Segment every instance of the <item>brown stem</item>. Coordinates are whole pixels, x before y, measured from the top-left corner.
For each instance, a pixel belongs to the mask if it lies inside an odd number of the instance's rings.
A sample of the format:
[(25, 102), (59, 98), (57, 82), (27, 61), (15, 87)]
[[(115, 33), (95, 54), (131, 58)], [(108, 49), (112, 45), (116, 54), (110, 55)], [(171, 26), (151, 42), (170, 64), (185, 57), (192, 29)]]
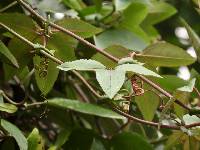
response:
[[(84, 44), (94, 49), (98, 52), (110, 59), (114, 61), (114, 62), (118, 62), (119, 60), (119, 59), (113, 56), (102, 49), (99, 48), (94, 45), (81, 37), (66, 29), (58, 25), (51, 22), (49, 22), (49, 25), (54, 28), (67, 34), (73, 37)], [(142, 80), (149, 84), (156, 89), (169, 98), (174, 97), (171, 94), (164, 90), (160, 87), (145, 77), (141, 75), (138, 75)], [(36, 12), (27, 4), (22, 0), (17, 0), (19, 3), (33, 15), (37, 17), (39, 19), (44, 22), (47, 22), (47, 20), (41, 16)], [(177, 100), (175, 102), (182, 107), (188, 110), (191, 110), (186, 105), (181, 102)]]

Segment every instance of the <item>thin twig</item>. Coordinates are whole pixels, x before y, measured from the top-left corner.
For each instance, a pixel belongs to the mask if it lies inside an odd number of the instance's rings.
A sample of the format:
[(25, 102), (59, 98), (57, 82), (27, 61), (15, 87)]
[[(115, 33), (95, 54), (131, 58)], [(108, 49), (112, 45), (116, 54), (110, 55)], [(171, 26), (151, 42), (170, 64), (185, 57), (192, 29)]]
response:
[(1, 9), (0, 8), (0, 13), (1, 13), (16, 5), (18, 3), (15, 1), (13, 2)]

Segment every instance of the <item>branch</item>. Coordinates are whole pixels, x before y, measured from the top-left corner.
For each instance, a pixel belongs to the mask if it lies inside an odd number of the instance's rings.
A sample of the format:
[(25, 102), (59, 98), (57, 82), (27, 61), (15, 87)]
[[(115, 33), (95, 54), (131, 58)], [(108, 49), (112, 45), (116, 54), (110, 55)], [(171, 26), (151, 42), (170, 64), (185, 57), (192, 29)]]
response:
[[(113, 106), (113, 109), (118, 113), (122, 115), (131, 120), (133, 120), (140, 123), (149, 125), (153, 126), (157, 126), (161, 124), (153, 122), (152, 122), (137, 118), (138, 117), (131, 116), (131, 115), (124, 112), (119, 109), (115, 106)], [(74, 71), (73, 72), (78, 78), (87, 86), (96, 97), (101, 98), (101, 97), (92, 87), (78, 72)], [(0, 25), (6, 29), (11, 33), (13, 34), (17, 37), (31, 46), (35, 47), (34, 46), (35, 44), (29, 41), (5, 25), (1, 23), (0, 24)], [(47, 52), (43, 50), (40, 50), (40, 53), (44, 55), (50, 59), (58, 64), (62, 64), (63, 62), (57, 58), (51, 55)], [(30, 104), (26, 104), (25, 106), (27, 107), (31, 107), (41, 105), (46, 104), (47, 101), (43, 102), (38, 102)], [(177, 130), (181, 128), (178, 126), (162, 125), (159, 127), (164, 128), (174, 129)], [(191, 128), (196, 126), (200, 126), (200, 123), (195, 123), (193, 124), (183, 126), (186, 128)], [(10, 98), (4, 97), (11, 103), (18, 105), (18, 104), (9, 99)], [(48, 50), (47, 48), (46, 50)]]
[[(58, 25), (48, 21), (49, 25), (54, 28), (65, 33), (70, 36), (73, 37), (82, 43), (94, 49), (101, 54), (115, 62), (118, 62), (119, 60), (119, 59), (113, 56), (102, 49), (99, 48), (94, 45), (81, 37), (66, 29)], [(141, 75), (138, 75), (141, 79), (150, 85), (163, 94), (169, 98), (170, 98), (174, 97), (169, 93), (151, 81), (145, 77)], [(41, 22), (47, 22), (47, 19), (44, 18), (31, 8), (27, 3), (22, 0), (15, 0), (17, 1), (27, 10), (33, 15), (38, 18)], [(184, 104), (178, 100), (175, 100), (176, 103), (182, 107), (188, 110), (190, 110), (191, 109)]]

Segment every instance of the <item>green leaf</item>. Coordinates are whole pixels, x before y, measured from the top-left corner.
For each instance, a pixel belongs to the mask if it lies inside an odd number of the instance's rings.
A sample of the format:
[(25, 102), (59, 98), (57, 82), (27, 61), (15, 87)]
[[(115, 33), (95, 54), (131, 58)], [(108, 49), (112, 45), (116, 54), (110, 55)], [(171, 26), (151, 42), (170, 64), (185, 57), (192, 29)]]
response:
[(191, 64), (195, 62), (195, 58), (192, 57), (181, 48), (178, 47), (169, 43), (163, 42), (160, 42), (153, 44), (146, 48), (141, 54), (142, 55), (137, 55), (136, 58), (138, 61), (157, 66), (159, 66), (174, 67), (187, 65)]
[(82, 0), (62, 0), (62, 2), (66, 5), (71, 8), (79, 11), (85, 7), (85, 5)]
[(68, 140), (71, 133), (71, 130), (63, 129), (62, 129), (58, 135), (58, 136), (56, 140), (55, 145), (58, 150), (59, 147), (60, 149), (62, 145)]
[(15, 105), (7, 103), (0, 103), (0, 111), (3, 111), (9, 113), (15, 113), (17, 110), (18, 109)]
[(97, 47), (104, 49), (110, 46), (115, 45), (120, 45), (128, 49), (139, 51), (143, 50), (147, 45), (147, 43), (142, 39), (134, 33), (129, 31), (125, 29), (110, 29), (105, 31), (99, 35), (95, 37), (95, 43)]
[(66, 62), (56, 67), (59, 68), (61, 70), (67, 71), (72, 70), (90, 70), (101, 69), (105, 69), (106, 67), (100, 63), (96, 61), (92, 60), (83, 59), (77, 60), (70, 62)]
[(7, 62), (17, 68), (19, 68), (19, 67), (18, 63), (16, 59), (6, 46), (4, 44), (0, 39), (0, 57), (3, 62), (4, 59), (6, 64)]
[(185, 136), (184, 135), (184, 133), (180, 131), (175, 131), (174, 133), (170, 135), (166, 143), (164, 150), (171, 150), (173, 147), (174, 146), (180, 142), (181, 137)]
[(176, 13), (177, 11), (173, 6), (167, 3), (160, 1), (157, 1), (153, 2), (149, 5), (147, 6), (149, 6), (148, 11), (149, 9), (149, 13), (148, 15), (144, 21), (143, 24), (146, 25), (151, 25), (149, 24), (153, 25), (158, 23), (168, 18)]
[(148, 13), (148, 9), (146, 5), (142, 3), (136, 2), (134, 2), (128, 6), (123, 12), (123, 19), (121, 23), (122, 26), (125, 27), (130, 27), (130, 28), (140, 25), (140, 23), (144, 20)]
[(104, 146), (101, 141), (95, 138), (94, 138), (92, 143), (91, 148), (90, 150), (106, 150)]
[(56, 51), (54, 53), (55, 57), (56, 57), (64, 61), (71, 61), (76, 59), (74, 50), (76, 47), (78, 43), (78, 41), (71, 37), (63, 33), (55, 33), (57, 34), (53, 34), (48, 40), (48, 44), (47, 45), (48, 49)]
[(27, 139), (28, 143), (28, 150), (40, 150), (44, 149), (44, 144), (42, 140), (42, 138), (39, 134), (39, 132), (37, 128), (34, 128), (32, 132), (30, 134)]
[(31, 18), (24, 14), (20, 13), (0, 13), (0, 22), (4, 24), (12, 29), (18, 33), (26, 38), (29, 38), (31, 33), (32, 36), (33, 34), (36, 35), (35, 30), (35, 24), (32, 20)]
[(8, 135), (14, 137), (20, 149), (21, 150), (28, 150), (28, 146), (27, 141), (23, 134), (22, 133), (18, 128), (19, 127), (17, 127), (13, 124), (3, 119), (1, 119), (1, 125), (8, 133)]
[[(189, 101), (190, 97), (190, 93), (186, 92), (179, 91), (175, 91), (173, 94), (173, 96), (184, 104), (187, 105)], [(174, 104), (174, 110), (176, 114), (179, 118), (182, 118), (184, 114), (188, 113), (187, 112), (186, 110), (179, 105), (175, 103)]]
[(110, 99), (112, 99), (118, 91), (119, 91), (123, 84), (125, 80), (125, 71), (117, 70), (108, 70), (98, 69), (100, 70), (96, 70), (96, 78), (100, 85), (103, 90)]
[(101, 10), (102, 6), (102, 0), (94, 0), (94, 2), (97, 12)]
[(150, 91), (145, 92), (143, 95), (140, 96), (136, 96), (135, 99), (135, 100), (145, 120), (152, 121), (154, 117), (156, 111), (160, 102), (160, 98), (154, 93)]
[(46, 76), (42, 77), (41, 75), (40, 77), (40, 73), (43, 73), (41, 72), (45, 70), (43, 69), (40, 70), (40, 66), (41, 68), (44, 67), (40, 65), (40, 62), (44, 60), (44, 58), (40, 58), (39, 56), (35, 56), (33, 59), (34, 63), (35, 66), (39, 66), (37, 67), (39, 68), (35, 69), (35, 76), (36, 82), (38, 87), (42, 93), (43, 94), (45, 95), (49, 93), (49, 92), (52, 88), (58, 76), (59, 70), (55, 67), (58, 65), (54, 62), (50, 60), (49, 61), (48, 65), (47, 72)]
[(59, 98), (53, 98), (55, 99), (48, 100), (48, 103), (46, 104), (51, 105), (60, 108), (73, 110), (78, 112), (96, 116), (109, 118), (118, 119), (124, 119), (124, 117), (116, 113), (111, 110), (92, 104), (86, 103), (79, 102), (81, 101), (67, 99)]
[(199, 63), (200, 61), (200, 39), (196, 32), (189, 26), (185, 20), (181, 18), (181, 21), (183, 25), (184, 25), (187, 30), (189, 37), (190, 40), (192, 45), (194, 48), (197, 54), (197, 58)]
[(195, 78), (191, 80), (190, 80), (188, 84), (188, 85), (178, 88), (177, 90), (187, 92), (192, 92), (195, 85), (196, 78), (195, 80)]
[(57, 22), (56, 23), (61, 26), (80, 36), (84, 38), (88, 38), (96, 34), (101, 32), (103, 30), (101, 29), (96, 27), (88, 23), (78, 19), (67, 18), (62, 20), (61, 20)]
[(137, 64), (124, 64), (117, 66), (116, 69), (117, 70), (129, 72), (132, 72), (140, 74), (149, 76), (153, 76), (162, 78), (160, 75), (146, 68), (141, 65)]
[(112, 138), (111, 142), (112, 146), (112, 149), (115, 150), (153, 150), (153, 148), (143, 137), (136, 133), (130, 132), (123, 132), (125, 133), (118, 134)]
[[(111, 46), (105, 49), (104, 51), (107, 52), (117, 58), (122, 58), (128, 56), (128, 55), (131, 51), (132, 50), (128, 50), (128, 49), (118, 45), (115, 45)], [(103, 55), (99, 53), (95, 54), (92, 58), (93, 59), (100, 62), (106, 66), (106, 67), (110, 68), (114, 68), (114, 67), (118, 65), (116, 64), (118, 63), (114, 62), (108, 58)]]

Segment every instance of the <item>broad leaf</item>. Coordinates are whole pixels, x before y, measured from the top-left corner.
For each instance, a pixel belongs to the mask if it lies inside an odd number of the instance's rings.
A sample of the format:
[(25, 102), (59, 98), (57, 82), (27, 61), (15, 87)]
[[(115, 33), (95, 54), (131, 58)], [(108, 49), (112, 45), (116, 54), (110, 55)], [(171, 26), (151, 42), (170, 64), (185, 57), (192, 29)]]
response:
[(160, 77), (162, 78), (160, 75), (148, 69), (141, 65), (137, 64), (123, 64), (118, 66), (117, 65), (116, 70), (130, 72), (132, 72), (144, 75), (151, 76)]
[[(103, 50), (107, 52), (115, 57), (120, 59), (121, 58), (128, 56), (128, 55), (131, 51), (126, 48), (123, 47), (118, 45), (114, 45), (112, 46), (111, 46), (105, 49), (106, 50)], [(110, 68), (114, 68), (117, 64), (118, 63), (114, 62), (108, 58), (101, 54), (98, 53), (96, 54), (91, 58), (98, 61), (105, 65), (106, 67)]]
[(0, 43), (0, 55), (1, 61), (6, 62), (4, 63), (8, 63), (12, 65), (17, 68), (19, 68), (19, 67), (18, 63), (16, 59), (6, 46), (4, 44), (1, 40)]
[(79, 11), (85, 7), (85, 5), (82, 0), (62, 0), (62, 2), (66, 5), (71, 8)]
[(136, 95), (135, 100), (145, 120), (149, 120), (149, 121), (153, 120), (154, 116), (160, 102), (160, 97), (153, 92), (149, 91), (146, 92), (142, 95), (141, 96), (137, 96)]
[(44, 144), (42, 140), (42, 138), (39, 134), (39, 132), (37, 128), (34, 128), (33, 130), (29, 135), (27, 139), (28, 143), (28, 150), (40, 150), (44, 149)]
[(94, 0), (94, 2), (97, 12), (101, 10), (102, 6), (102, 0)]
[(125, 29), (110, 29), (105, 31), (99, 35), (95, 37), (95, 43), (97, 47), (104, 49), (110, 46), (115, 45), (120, 45), (128, 49), (139, 51), (143, 50), (147, 45), (147, 43), (141, 38), (137, 35), (132, 32), (129, 31)]
[(160, 42), (153, 44), (146, 48), (141, 54), (142, 55), (137, 55), (136, 58), (138, 61), (157, 66), (159, 66), (174, 67), (187, 65), (191, 64), (195, 62), (195, 59), (192, 57), (182, 49), (176, 46), (169, 43), (163, 42)]
[(77, 60), (70, 62), (66, 62), (56, 67), (59, 68), (61, 70), (67, 71), (72, 70), (90, 70), (101, 69), (105, 69), (105, 66), (98, 62), (93, 60), (79, 59), (81, 60)]
[(112, 99), (118, 91), (119, 91), (123, 84), (125, 80), (125, 71), (119, 70), (108, 70), (98, 69), (100, 70), (96, 70), (96, 78), (100, 85), (103, 90), (110, 99)]
[(106, 150), (104, 146), (100, 140), (94, 138), (92, 143), (91, 148), (90, 150)]
[(112, 145), (112, 149), (115, 150), (140, 150), (138, 149), (145, 150), (153, 150), (153, 148), (143, 137), (136, 133), (130, 132), (123, 132), (125, 133), (118, 134), (112, 138), (111, 143)]
[[(147, 16), (148, 12), (147, 6), (145, 4), (137, 2), (133, 2), (132, 4), (127, 7), (129, 8), (126, 8), (123, 12), (123, 19), (121, 23), (122, 26), (127, 27), (134, 27), (140, 25), (140, 24), (144, 19)], [(134, 13), (133, 11), (134, 9)]]
[(46, 104), (51, 105), (60, 108), (73, 110), (78, 112), (96, 116), (109, 118), (120, 119), (124, 119), (124, 117), (116, 113), (111, 110), (98, 106), (93, 104), (85, 103), (80, 102), (76, 100), (64, 99), (60, 98), (56, 98), (54, 99), (48, 100), (48, 103)]
[(27, 141), (23, 134), (18, 128), (19, 127), (17, 127), (13, 124), (3, 119), (1, 119), (1, 124), (2, 128), (6, 130), (8, 133), (8, 135), (14, 137), (20, 149), (21, 150), (28, 150), (28, 146)]
[(101, 29), (96, 27), (88, 23), (81, 20), (68, 18), (66, 19), (64, 19), (57, 22), (57, 24), (71, 31), (72, 32), (73, 32), (84, 38), (88, 38), (96, 34), (101, 32), (103, 30)]
[(187, 92), (192, 92), (195, 85), (196, 78), (195, 80), (195, 78), (193, 79), (190, 81), (189, 81), (188, 85), (178, 88), (177, 90)]
[(167, 3), (160, 1), (154, 1), (156, 2), (151, 2), (153, 3), (147, 6), (149, 6), (148, 10), (149, 8), (149, 13), (147, 17), (146, 18), (143, 23), (145, 25), (147, 25), (152, 24), (150, 25), (156, 24), (168, 18), (176, 13), (177, 11), (173, 6)]
[[(35, 76), (36, 82), (38, 87), (42, 93), (42, 94), (46, 95), (52, 88), (58, 76), (59, 70), (55, 67), (58, 65), (54, 62), (50, 60), (49, 61), (47, 69), (47, 71), (46, 73), (44, 68), (42, 68), (46, 65), (40, 65), (41, 61), (44, 61), (44, 58), (40, 58), (39, 56), (35, 56), (33, 60), (34, 60), (34, 64), (36, 68), (35, 71)], [(47, 75), (42, 75), (43, 73)]]
[(183, 19), (181, 19), (181, 21), (187, 30), (191, 43), (195, 50), (197, 54), (198, 61), (200, 62), (200, 39), (196, 32), (188, 25), (190, 24), (186, 24), (188, 23)]
[(23, 36), (27, 38), (31, 37), (30, 36), (30, 35), (36, 35), (35, 30), (36, 26), (35, 28), (35, 23), (33, 22), (31, 18), (24, 14), (20, 13), (0, 13), (0, 22), (4, 24), (12, 29)]
[(16, 112), (18, 108), (14, 105), (9, 103), (0, 103), (0, 111), (3, 111), (9, 113), (15, 113)]

